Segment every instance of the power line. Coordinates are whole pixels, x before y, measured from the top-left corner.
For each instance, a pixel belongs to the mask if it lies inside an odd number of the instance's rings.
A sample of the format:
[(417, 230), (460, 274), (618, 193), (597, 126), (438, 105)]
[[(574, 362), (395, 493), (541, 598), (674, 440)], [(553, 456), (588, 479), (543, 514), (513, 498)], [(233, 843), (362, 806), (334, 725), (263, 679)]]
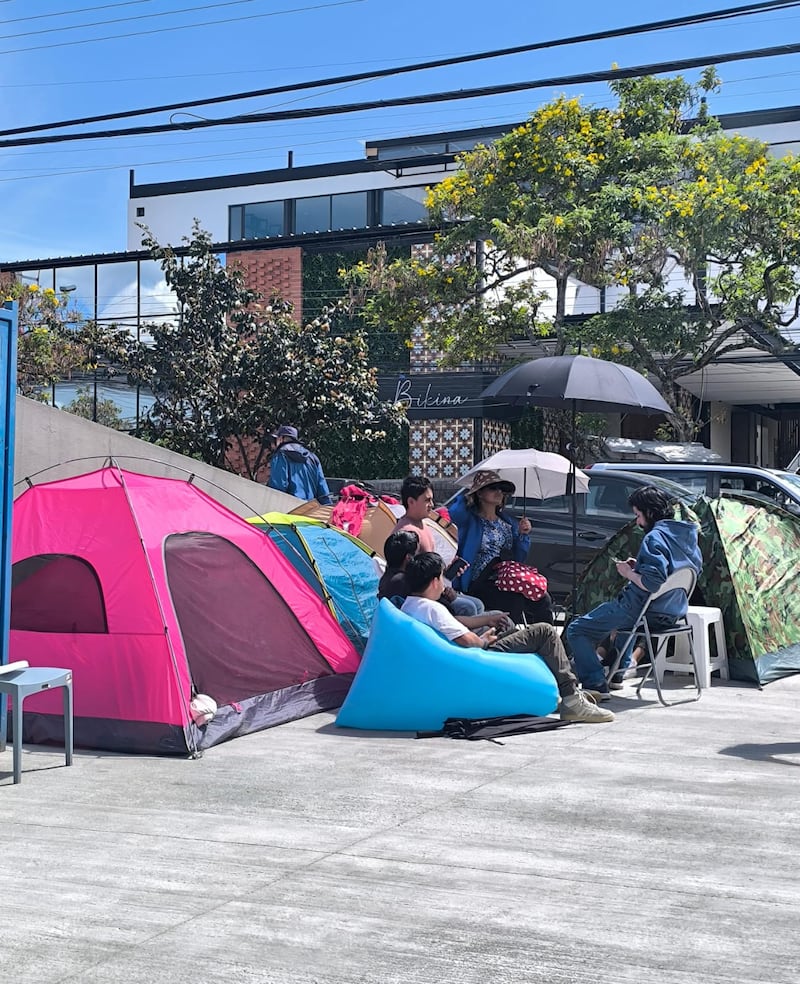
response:
[[(0, 52), (0, 55), (37, 51), (94, 43), (100, 41), (112, 41), (163, 33), (223, 24), (227, 25), (240, 22), (288, 14), (305, 12), (366, 2), (366, 0), (334, 0), (334, 2), (325, 3), (233, 18), (227, 18), (223, 20), (209, 21), (171, 27), (164, 27), (146, 31), (142, 31), (70, 41), (54, 43), (25, 48), (10, 49)], [(251, 2), (251, 0), (238, 0), (238, 2)]]
[(400, 66), (284, 85), (208, 98), (125, 111), (0, 130), (0, 136), (6, 136), (128, 118), (160, 112), (168, 112), (253, 98), (258, 98), (366, 80), (376, 79), (485, 60), (569, 45), (654, 32), (671, 28), (718, 21), (763, 12), (769, 9), (787, 9), (800, 6), (800, 0), (767, 0), (763, 2), (728, 8), (719, 11), (651, 22), (647, 23), (506, 48), (437, 59)]
[[(218, 8), (253, 3), (255, 0), (220, 0), (220, 2), (205, 5), (147, 14), (143, 14), (109, 20), (105, 20), (33, 31), (25, 31), (19, 34), (3, 36), (5, 41), (21, 37), (29, 37), (38, 35), (55, 33), (62, 34), (67, 31), (73, 31), (91, 27), (151, 19), (170, 16), (185, 13), (193, 13)], [(186, 27), (196, 26), (191, 24)]]
[[(42, 14), (8, 19), (0, 21), (0, 25), (4, 25), (29, 21), (45, 19), (51, 20), (55, 17), (57, 17), (108, 9), (117, 9), (126, 6), (140, 5), (144, 3), (149, 3), (153, 0), (122, 0), (118, 3), (112, 3), (96, 6), (72, 9), (67, 11), (53, 12)], [(2, 2), (9, 2), (9, 0), (2, 0)], [(57, 28), (52, 30), (61, 30)]]
[(467, 89), (455, 90), (353, 103), (241, 115), (217, 119), (198, 119), (175, 124), (171, 123), (83, 133), (56, 134), (39, 137), (29, 137), (13, 140), (0, 140), (0, 148), (45, 145), (67, 142), (223, 126), (316, 118), (390, 108), (400, 106), (416, 106), (439, 102), (457, 101), (548, 87), (593, 83), (654, 75), (717, 64), (800, 53), (800, 43), (728, 53), (719, 53), (686, 59), (592, 72)]

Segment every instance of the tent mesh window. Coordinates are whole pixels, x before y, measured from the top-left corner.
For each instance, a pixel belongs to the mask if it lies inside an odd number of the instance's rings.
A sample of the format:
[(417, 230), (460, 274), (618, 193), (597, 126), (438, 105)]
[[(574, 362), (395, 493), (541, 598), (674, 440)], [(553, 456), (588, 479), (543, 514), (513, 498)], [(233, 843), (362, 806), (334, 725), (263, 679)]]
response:
[(165, 540), (165, 563), (169, 590), (180, 627), (192, 679), (197, 691), (208, 694), (220, 704), (242, 701), (256, 694), (269, 693), (332, 674), (332, 670), (298, 620), (288, 602), (247, 555), (226, 538), (209, 533), (191, 532), (171, 535)]
[(41, 554), (16, 562), (12, 567), (12, 584), (10, 628), (16, 630), (56, 633), (109, 633), (103, 594), (98, 576), (93, 567), (82, 558), (65, 554)]

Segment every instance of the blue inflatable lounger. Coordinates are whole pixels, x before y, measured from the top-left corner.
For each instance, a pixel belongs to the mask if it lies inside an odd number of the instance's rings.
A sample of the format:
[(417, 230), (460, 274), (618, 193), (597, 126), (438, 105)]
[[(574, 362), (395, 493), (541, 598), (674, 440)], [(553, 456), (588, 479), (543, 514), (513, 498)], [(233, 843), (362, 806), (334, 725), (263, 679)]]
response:
[(363, 659), (336, 721), (337, 726), (357, 729), (413, 731), (437, 730), (448, 717), (482, 718), (522, 714), (541, 716), (552, 713), (557, 707), (558, 695), (556, 681), (542, 660), (529, 654), (509, 654), (461, 647), (448, 641), (428, 626), (402, 613), (388, 599), (382, 599), (375, 614)]

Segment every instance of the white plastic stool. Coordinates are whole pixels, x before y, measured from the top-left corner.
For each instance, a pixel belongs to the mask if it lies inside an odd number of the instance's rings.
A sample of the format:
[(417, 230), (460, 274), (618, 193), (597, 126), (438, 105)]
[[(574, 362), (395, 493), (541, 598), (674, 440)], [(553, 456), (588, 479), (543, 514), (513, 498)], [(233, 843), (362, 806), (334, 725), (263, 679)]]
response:
[[(729, 679), (727, 653), (721, 609), (712, 607), (690, 606), (687, 615), (687, 620), (692, 627), (696, 661), (699, 675), (698, 685), (702, 688), (711, 688), (711, 673), (715, 670), (719, 670), (721, 679)], [(671, 655), (658, 658), (656, 671), (663, 675), (664, 669), (682, 673), (692, 673), (693, 669), (689, 660), (688, 645), (686, 639), (678, 637), (675, 641), (675, 652)], [(712, 658), (709, 635), (709, 631), (713, 625), (715, 634), (716, 654)]]

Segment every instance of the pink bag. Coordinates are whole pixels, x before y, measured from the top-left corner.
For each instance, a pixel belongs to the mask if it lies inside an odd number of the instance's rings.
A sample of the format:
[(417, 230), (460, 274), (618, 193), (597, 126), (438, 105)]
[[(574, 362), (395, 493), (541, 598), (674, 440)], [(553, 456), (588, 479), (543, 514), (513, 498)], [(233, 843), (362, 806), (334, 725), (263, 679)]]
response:
[(546, 578), (535, 569), (517, 561), (500, 561), (493, 570), (495, 585), (499, 590), (511, 592), (520, 594), (533, 601), (539, 601), (547, 591), (548, 586)]

